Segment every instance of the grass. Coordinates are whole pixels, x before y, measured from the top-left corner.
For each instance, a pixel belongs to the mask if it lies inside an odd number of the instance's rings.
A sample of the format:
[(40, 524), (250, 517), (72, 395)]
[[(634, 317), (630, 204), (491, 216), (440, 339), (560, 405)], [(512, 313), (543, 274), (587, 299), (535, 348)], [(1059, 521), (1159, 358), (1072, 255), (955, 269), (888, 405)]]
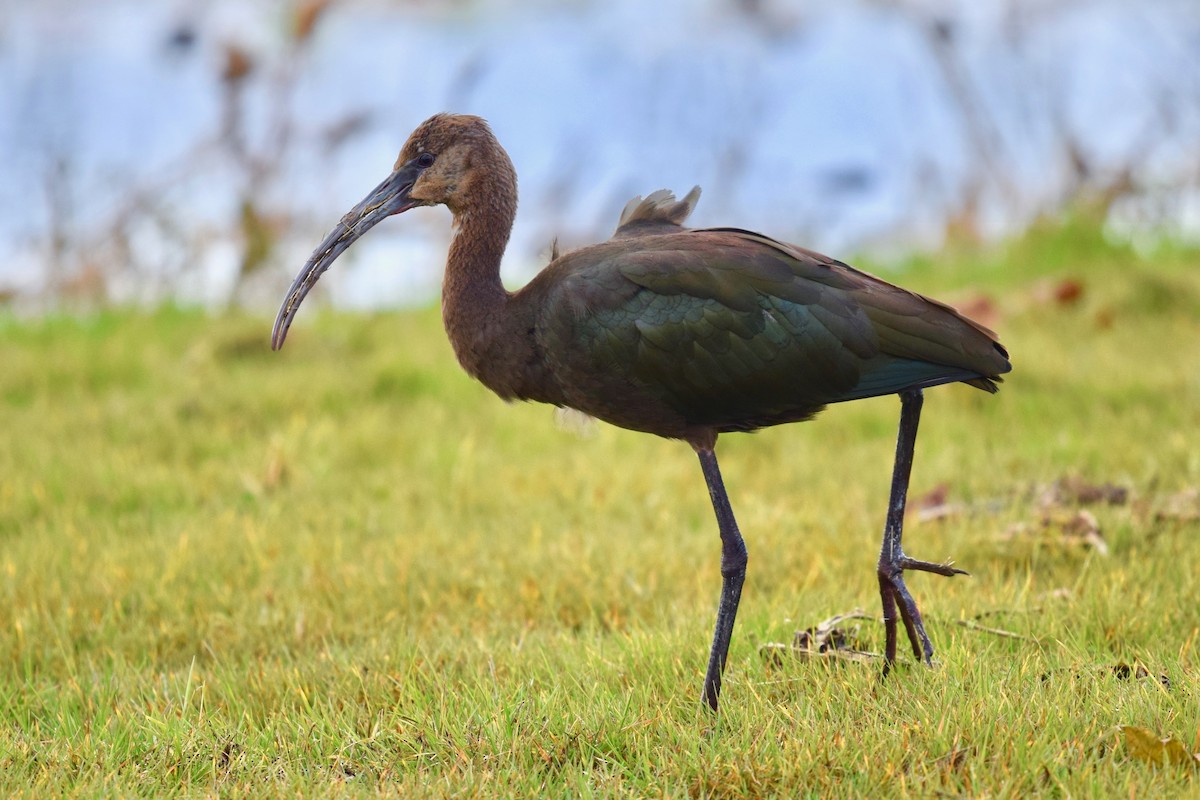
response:
[[(902, 280), (914, 288), (966, 302), (985, 292), (1016, 367), (997, 397), (957, 386), (929, 392), (913, 481), (914, 499), (944, 484), (950, 501), (970, 510), (931, 523), (910, 518), (906, 541), (916, 557), (955, 557), (970, 579), (912, 578), (938, 650), (936, 670), (906, 665), (884, 683), (875, 665), (764, 659), (758, 647), (857, 606), (879, 613), (874, 571), (899, 405), (890, 397), (831, 408), (817, 422), (721, 439), (722, 467), (752, 555), (719, 718), (701, 711), (698, 697), (719, 584), (718, 541), (699, 468), (688, 447), (599, 425), (583, 438), (560, 429), (547, 407), (502, 404), (458, 371), (434, 311), (364, 316), (306, 311), (282, 354), (269, 353), (267, 317), (177, 310), (0, 320), (0, 795), (421, 796), (1159, 796), (1196, 792), (1196, 770), (1150, 765), (1123, 748), (1117, 726), (1136, 724), (1200, 750), (1198, 524), (1176, 508), (1200, 482), (1200, 257), (1172, 251), (1151, 262), (1070, 225), (1051, 226), (997, 254), (914, 262)], [(1070, 540), (1075, 502), (1044, 503), (1045, 487), (1064, 476), (1128, 487), (1128, 503), (1090, 505), (1109, 555)], [(1045, 299), (1044, 285), (1069, 276), (1085, 290), (1075, 305)], [(882, 625), (863, 621), (862, 647), (882, 649)], [(1025, 638), (1000, 637), (957, 623), (972, 620)]]

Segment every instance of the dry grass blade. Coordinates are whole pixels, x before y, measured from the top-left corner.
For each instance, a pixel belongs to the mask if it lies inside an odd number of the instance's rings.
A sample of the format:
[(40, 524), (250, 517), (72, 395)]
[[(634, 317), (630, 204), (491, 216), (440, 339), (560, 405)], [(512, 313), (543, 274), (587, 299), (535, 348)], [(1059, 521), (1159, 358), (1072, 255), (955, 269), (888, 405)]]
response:
[(1037, 642), (1036, 638), (1027, 636), (1013, 632), (998, 628), (981, 625), (973, 620), (957, 620), (956, 624), (978, 632), (986, 633), (1006, 638)]

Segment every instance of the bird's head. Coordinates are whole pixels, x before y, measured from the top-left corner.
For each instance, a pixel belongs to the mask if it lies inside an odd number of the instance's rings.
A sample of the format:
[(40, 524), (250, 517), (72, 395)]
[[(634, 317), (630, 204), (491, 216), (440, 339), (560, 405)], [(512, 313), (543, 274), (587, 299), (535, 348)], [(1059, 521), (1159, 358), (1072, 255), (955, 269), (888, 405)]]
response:
[(515, 207), (515, 174), (508, 156), (495, 138), (485, 120), (475, 116), (442, 113), (429, 118), (413, 132), (401, 150), (390, 175), (340, 220), (311, 255), (289, 289), (276, 318), (272, 334), (272, 349), (280, 349), (304, 296), (336, 259), (371, 228), (385, 218), (419, 206), (445, 205), (458, 217), (466, 214), (472, 203), (501, 201)]

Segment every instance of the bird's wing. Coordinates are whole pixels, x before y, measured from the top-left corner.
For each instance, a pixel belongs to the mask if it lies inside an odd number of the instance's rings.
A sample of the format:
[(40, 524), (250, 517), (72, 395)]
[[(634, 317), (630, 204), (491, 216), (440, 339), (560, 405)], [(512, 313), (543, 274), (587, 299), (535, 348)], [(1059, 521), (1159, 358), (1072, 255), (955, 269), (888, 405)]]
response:
[(557, 281), (541, 331), (562, 382), (624, 397), (606, 397), (606, 402), (641, 402), (646, 395), (672, 409), (689, 423), (728, 429), (747, 429), (811, 415), (826, 403), (849, 396), (862, 377), (862, 367), (878, 354), (878, 342), (869, 319), (844, 293), (796, 277), (788, 256), (728, 234), (686, 235), (643, 237), (634, 244), (613, 242), (576, 253), (581, 262)]
[(1007, 369), (1007, 361), (994, 353), (992, 336), (944, 306), (814, 253), (738, 229), (716, 229), (638, 238), (636, 244), (617, 240), (580, 251), (560, 268), (541, 328), (556, 370), (574, 384), (652, 394), (691, 422), (730, 429), (751, 428), (811, 415), (825, 404), (958, 380), (985, 380)]
[[(867, 316), (876, 332), (881, 353), (891, 357), (959, 368), (963, 372), (979, 375), (987, 382), (999, 381), (999, 375), (1010, 370), (1007, 351), (1000, 345), (994, 332), (943, 303), (895, 285), (822, 254), (739, 229), (723, 228), (708, 230), (733, 234), (776, 250), (788, 257), (799, 280), (814, 282), (849, 295)], [(967, 381), (994, 392), (995, 384), (982, 385), (974, 381)]]

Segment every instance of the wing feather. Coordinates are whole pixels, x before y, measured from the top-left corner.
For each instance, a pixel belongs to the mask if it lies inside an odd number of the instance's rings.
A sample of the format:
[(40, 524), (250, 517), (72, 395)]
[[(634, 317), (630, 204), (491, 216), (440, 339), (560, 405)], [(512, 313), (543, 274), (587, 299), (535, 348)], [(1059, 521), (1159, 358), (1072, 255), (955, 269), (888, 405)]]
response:
[(735, 228), (688, 231), (676, 227), (670, 233), (613, 241), (571, 253), (552, 266), (557, 271), (538, 331), (565, 387), (582, 386), (573, 402), (584, 411), (629, 426), (612, 407), (622, 401), (642, 409), (662, 407), (688, 424), (738, 431), (810, 416), (827, 403), (896, 392), (903, 389), (961, 380), (989, 389), (1009, 365), (993, 334), (945, 306), (815, 253)]

